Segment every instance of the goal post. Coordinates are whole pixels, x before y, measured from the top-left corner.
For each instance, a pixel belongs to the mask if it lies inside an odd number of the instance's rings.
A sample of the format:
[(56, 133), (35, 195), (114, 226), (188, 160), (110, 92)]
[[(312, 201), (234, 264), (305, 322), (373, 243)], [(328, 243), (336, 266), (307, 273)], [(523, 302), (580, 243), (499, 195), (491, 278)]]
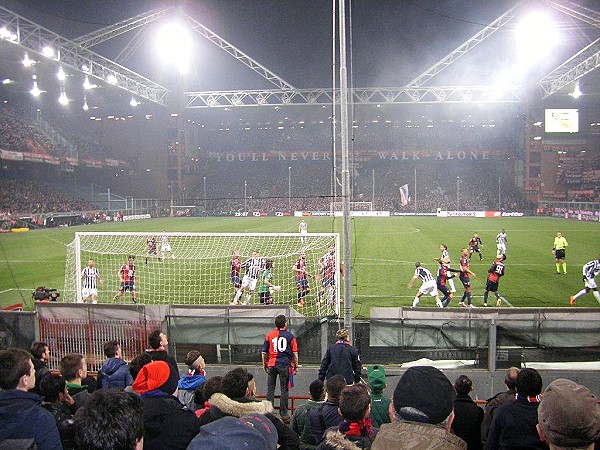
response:
[[(359, 202), (350, 202), (350, 211), (373, 211), (372, 202), (361, 201)], [(343, 209), (343, 202), (339, 201), (330, 202), (330, 211), (335, 212), (341, 212)]]
[[(154, 304), (230, 305), (236, 291), (231, 280), (231, 262), (233, 250), (237, 250), (243, 263), (256, 250), (261, 258), (273, 260), (273, 283), (282, 289), (272, 293), (274, 304), (288, 304), (307, 316), (323, 316), (340, 313), (340, 276), (334, 276), (334, 283), (324, 283), (320, 262), (328, 254), (330, 247), (334, 247), (335, 274), (340, 274), (340, 241), (338, 233), (207, 233), (151, 232), (77, 232), (72, 243), (68, 244), (65, 271), (65, 281), (62, 297), (66, 302), (81, 302), (82, 283), (81, 274), (89, 259), (93, 259), (103, 281), (98, 287), (98, 303), (111, 303), (120, 286), (119, 271), (130, 255), (135, 257), (136, 292), (138, 303)], [(308, 277), (310, 291), (304, 299), (304, 307), (297, 307), (298, 295), (294, 265), (301, 251), (306, 253), (306, 271), (315, 277)], [(126, 292), (116, 300), (119, 304), (131, 302), (130, 292)], [(259, 304), (259, 281), (249, 304)], [(155, 251), (148, 250), (147, 239), (152, 236), (156, 239)], [(242, 267), (240, 278), (245, 274)]]

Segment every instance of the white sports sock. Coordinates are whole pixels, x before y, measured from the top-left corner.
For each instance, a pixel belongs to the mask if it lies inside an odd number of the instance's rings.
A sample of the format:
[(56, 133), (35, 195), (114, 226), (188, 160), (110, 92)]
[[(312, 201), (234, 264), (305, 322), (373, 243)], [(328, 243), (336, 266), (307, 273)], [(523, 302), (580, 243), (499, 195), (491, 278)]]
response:
[(594, 290), (593, 293), (594, 296), (600, 305), (600, 292), (596, 290)]
[(412, 307), (416, 307), (418, 304), (420, 300), (419, 297), (415, 297), (413, 301)]
[[(581, 297), (587, 293), (585, 289), (582, 290), (578, 292), (578, 293), (574, 295), (574, 299), (577, 299)], [(594, 291), (594, 295), (596, 296), (597, 291)]]

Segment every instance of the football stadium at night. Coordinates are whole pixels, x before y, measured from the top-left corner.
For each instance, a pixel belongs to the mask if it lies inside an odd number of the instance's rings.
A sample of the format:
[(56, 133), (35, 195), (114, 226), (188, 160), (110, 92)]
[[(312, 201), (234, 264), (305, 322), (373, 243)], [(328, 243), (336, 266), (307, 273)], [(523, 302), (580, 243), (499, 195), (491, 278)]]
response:
[(107, 341), (117, 340), (127, 363), (146, 351), (152, 331), (160, 329), (169, 341), (165, 346), (185, 374), (190, 352), (199, 351), (212, 377), (242, 365), (255, 375), (259, 397), (269, 393), (260, 361), (276, 317), (283, 314), (298, 343), (296, 386), (290, 393), (290, 412), (305, 402), (326, 350), (347, 329), (351, 346), (359, 351), (365, 383), (369, 366), (388, 365), (386, 395), (391, 398), (399, 376), (415, 365), (441, 368), (452, 383), (462, 373), (474, 380), (472, 398), (483, 401), (503, 389), (506, 369), (513, 367), (539, 370), (545, 388), (554, 378), (576, 378), (599, 396), (600, 294), (596, 286), (600, 263), (600, 7), (595, 0), (408, 1), (184, 1), (0, 0), (0, 348), (31, 349), (34, 341), (48, 344), (47, 367), (61, 373), (65, 354), (82, 354), (91, 373), (102, 372)]

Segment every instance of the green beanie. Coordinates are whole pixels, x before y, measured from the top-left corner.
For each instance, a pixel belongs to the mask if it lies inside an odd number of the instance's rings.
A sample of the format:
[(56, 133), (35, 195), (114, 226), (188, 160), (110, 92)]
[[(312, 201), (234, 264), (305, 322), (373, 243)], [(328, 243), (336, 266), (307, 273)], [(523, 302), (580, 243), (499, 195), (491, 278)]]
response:
[(385, 373), (384, 366), (380, 365), (375, 365), (367, 368), (368, 379), (368, 383), (371, 388), (374, 392), (382, 392), (386, 385), (386, 377)]

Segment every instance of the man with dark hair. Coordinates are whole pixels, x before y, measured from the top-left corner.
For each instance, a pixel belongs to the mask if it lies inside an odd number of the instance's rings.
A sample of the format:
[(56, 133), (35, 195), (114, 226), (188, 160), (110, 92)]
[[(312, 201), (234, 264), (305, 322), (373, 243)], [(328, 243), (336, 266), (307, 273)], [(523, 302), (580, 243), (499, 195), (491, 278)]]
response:
[(285, 315), (278, 315), (275, 319), (275, 329), (268, 333), (265, 338), (262, 348), (262, 359), (263, 367), (268, 376), (266, 399), (273, 403), (274, 399), (276, 382), (279, 377), (281, 395), (280, 400), (280, 415), (285, 424), (289, 424), (291, 420), (288, 412), (289, 380), (290, 374), (295, 375), (298, 367), (298, 348), (296, 339), (292, 333), (286, 329), (287, 321)]
[(168, 363), (177, 369), (177, 363), (174, 357), (170, 356), (167, 350), (169, 342), (168, 343), (167, 335), (163, 333), (160, 329), (156, 329), (150, 333), (148, 339), (149, 347), (146, 351), (147, 354), (150, 355), (153, 361), (164, 361)]
[(222, 385), (223, 377), (219, 376), (213, 376), (208, 379), (204, 384), (197, 388), (194, 394), (194, 402), (200, 407), (195, 412), (196, 416), (199, 417), (201, 416), (210, 409), (210, 404), (209, 400), (213, 394), (218, 393), (222, 393)]
[(76, 441), (80, 449), (93, 450), (142, 450), (144, 439), (144, 414), (141, 400), (136, 395), (113, 389), (96, 391), (85, 405), (79, 409), (75, 416)]
[(278, 434), (278, 438), (279, 450), (290, 450), (299, 448), (299, 439), (296, 433), (284, 424), (278, 417), (273, 414), (273, 406), (271, 402), (267, 400), (257, 401), (247, 397), (249, 375), (246, 369), (242, 368), (236, 368), (227, 373), (223, 378), (221, 388), (222, 392), (216, 392), (209, 398), (210, 408), (200, 416), (200, 422), (202, 426), (227, 416), (241, 417), (246, 415), (255, 413), (265, 415), (273, 424), (277, 430)]
[(117, 340), (111, 340), (104, 344), (104, 353), (107, 359), (103, 364), (98, 372), (97, 377), (98, 384), (100, 388), (112, 388), (123, 389), (134, 382), (129, 370), (127, 363), (122, 358), (122, 352), (120, 344)]
[[(132, 378), (134, 381), (142, 367), (149, 363), (153, 361), (150, 355), (146, 353), (142, 353), (134, 358), (129, 364), (129, 371)], [(124, 390), (130, 393), (136, 393), (131, 385), (127, 385)]]
[(537, 411), (541, 399), (542, 379), (536, 369), (526, 368), (519, 371), (516, 381), (517, 396), (515, 401), (504, 405), (499, 408), (492, 422), (488, 436), (486, 446), (487, 450), (510, 449), (547, 449), (546, 445), (541, 441), (536, 428), (538, 422)]
[(481, 431), (482, 442), (485, 444), (487, 440), (487, 436), (493, 419), (499, 407), (515, 400), (516, 396), (516, 379), (520, 369), (516, 367), (510, 367), (506, 372), (504, 383), (507, 389), (504, 391), (498, 393), (489, 399), (488, 399), (484, 409), (484, 416)]
[(74, 413), (86, 402), (90, 395), (87, 385), (82, 384), (82, 380), (87, 377), (87, 364), (84, 356), (76, 353), (71, 353), (64, 356), (61, 360), (59, 366), (60, 372), (66, 380), (66, 385), (69, 393), (73, 399), (75, 403), (70, 407)]
[(335, 375), (326, 381), (325, 385), (326, 389), (326, 397), (325, 401), (321, 406), (310, 411), (308, 417), (309, 422), (314, 432), (315, 437), (315, 441), (318, 445), (323, 438), (325, 432), (328, 428), (340, 425), (344, 419), (338, 413), (340, 395), (343, 389), (347, 387), (345, 378), (341, 375)]
[(309, 412), (313, 409), (320, 407), (323, 403), (325, 393), (324, 388), (324, 381), (317, 379), (312, 382), (309, 387), (310, 399), (305, 403), (297, 407), (292, 417), (291, 423), (291, 427), (300, 437), (300, 450), (313, 450), (316, 446), (314, 432), (309, 422), (308, 418)]
[(472, 381), (467, 375), (460, 375), (453, 384), (457, 394), (454, 404), (454, 412), (455, 416), (452, 425), (452, 432), (466, 442), (468, 450), (482, 450), (481, 437), (481, 425), (483, 420), (484, 412), (472, 399), (469, 394), (473, 389)]
[(0, 351), (0, 445), (6, 448), (36, 448), (40, 450), (48, 450), (63, 449), (56, 423), (52, 415), (41, 407), (42, 400), (39, 395), (27, 391), (35, 386), (35, 370), (29, 353), (21, 349), (12, 348)]
[(32, 360), (36, 372), (35, 387), (30, 391), (40, 395), (40, 391), (39, 389), (42, 378), (51, 373), (48, 367), (48, 363), (50, 356), (50, 352), (49, 345), (44, 342), (37, 341), (32, 343), (30, 350), (32, 356)]
[(342, 448), (347, 448), (350, 443), (355, 445), (351, 448), (370, 449), (378, 430), (371, 425), (370, 414), (371, 400), (369, 394), (365, 385), (360, 384), (347, 387), (340, 393), (339, 412), (344, 421), (338, 426), (329, 428), (326, 432), (323, 441), (317, 446), (317, 450), (336, 450)]
[(390, 406), (390, 416), (393, 423), (381, 425), (371, 450), (405, 450), (417, 448), (425, 448), (429, 450), (466, 450), (467, 446), (465, 442), (451, 432), (451, 427), (454, 417), (453, 406), (456, 395), (453, 385), (439, 369), (429, 366), (415, 366), (409, 368), (399, 380), (393, 394), (393, 400)]

